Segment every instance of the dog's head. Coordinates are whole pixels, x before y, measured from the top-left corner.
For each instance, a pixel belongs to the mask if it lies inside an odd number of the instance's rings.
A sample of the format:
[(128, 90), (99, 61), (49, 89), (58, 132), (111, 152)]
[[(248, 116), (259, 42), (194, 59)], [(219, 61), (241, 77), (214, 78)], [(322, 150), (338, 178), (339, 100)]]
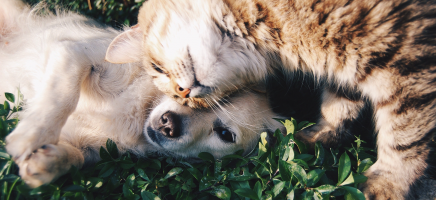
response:
[[(120, 63), (138, 61), (142, 61), (147, 71), (154, 79), (155, 85), (162, 91), (180, 103), (195, 108), (208, 107), (215, 104), (214, 100), (218, 100), (240, 89), (248, 87), (257, 87), (259, 83), (263, 81), (267, 72), (265, 57), (261, 55), (254, 43), (243, 37), (241, 32), (237, 27), (232, 14), (222, 1), (214, 0), (210, 1), (198, 0), (170, 0), (166, 1), (154, 0), (146, 1), (139, 14), (139, 25), (117, 37), (112, 43), (108, 50), (106, 59), (111, 62)], [(137, 42), (131, 43), (127, 42), (129, 37), (135, 38)]]
[(176, 157), (190, 158), (194, 158), (201, 152), (210, 152), (215, 158), (219, 158), (234, 153), (239, 150), (243, 150), (245, 155), (254, 149), (262, 132), (272, 133), (278, 128), (284, 128), (281, 124), (272, 118), (279, 117), (272, 112), (270, 108), (265, 95), (252, 92), (244, 91), (242, 92), (237, 92), (227, 99), (224, 99), (214, 107), (209, 109), (193, 109), (187, 106), (181, 105), (170, 98), (166, 97), (154, 108), (144, 126), (144, 134), (148, 142), (153, 145), (156, 152)]

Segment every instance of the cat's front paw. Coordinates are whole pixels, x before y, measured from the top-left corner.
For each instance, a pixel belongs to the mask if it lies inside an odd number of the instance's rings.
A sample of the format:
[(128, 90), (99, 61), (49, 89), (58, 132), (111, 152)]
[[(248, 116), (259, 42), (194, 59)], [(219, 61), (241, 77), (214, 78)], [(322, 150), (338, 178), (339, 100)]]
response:
[(365, 174), (368, 178), (368, 180), (360, 185), (360, 189), (363, 193), (365, 196), (366, 200), (384, 200), (389, 199), (394, 200), (401, 200), (405, 199), (403, 192), (404, 188), (399, 187), (397, 183), (390, 180), (381, 175), (377, 175), (373, 173), (371, 174)]
[(36, 150), (42, 146), (48, 144), (56, 144), (59, 138), (58, 134), (53, 133), (49, 128), (43, 127), (38, 127), (36, 124), (38, 123), (27, 123), (26, 121), (22, 121), (13, 132), (6, 137), (6, 149), (7, 151), (17, 163), (19, 163), (26, 159)]
[(306, 144), (309, 148), (313, 149), (316, 142), (320, 142), (322, 143), (324, 147), (333, 147), (337, 145), (338, 143), (338, 139), (337, 134), (334, 128), (330, 126), (324, 126), (320, 124), (318, 124), (311, 127), (309, 127), (300, 131), (295, 134), (295, 138)]
[(51, 182), (67, 172), (71, 166), (68, 161), (68, 153), (61, 148), (55, 145), (49, 144), (41, 147), (34, 152), (26, 159), (19, 163), (17, 163), (19, 167), (19, 174), (21, 177), (29, 187), (35, 188), (40, 186)]

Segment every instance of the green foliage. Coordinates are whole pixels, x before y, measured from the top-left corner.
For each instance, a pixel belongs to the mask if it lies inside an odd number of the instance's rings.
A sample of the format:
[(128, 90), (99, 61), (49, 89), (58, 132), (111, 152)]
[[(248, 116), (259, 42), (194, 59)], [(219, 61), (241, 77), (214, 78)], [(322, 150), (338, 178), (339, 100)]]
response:
[[(189, 163), (183, 160), (162, 157), (158, 158), (140, 159), (129, 153), (120, 156), (114, 141), (108, 140), (105, 148), (101, 147), (100, 152), (101, 161), (91, 168), (79, 170), (73, 167), (68, 174), (63, 176), (53, 183), (33, 189), (29, 189), (20, 178), (16, 167), (4, 148), (4, 134), (1, 139), (0, 158), (0, 181), (1, 199), (154, 199), (260, 199), (364, 199), (363, 195), (356, 187), (358, 183), (364, 182), (367, 178), (361, 174), (372, 164), (374, 157), (370, 156), (361, 145), (362, 141), (358, 137), (354, 144), (342, 151), (323, 148), (321, 144), (317, 143), (313, 154), (308, 151), (304, 144), (294, 139), (294, 133), (312, 124), (306, 122), (298, 124), (295, 120), (278, 120), (286, 126), (287, 133), (282, 134), (278, 129), (275, 133), (276, 145), (269, 144), (266, 139), (267, 134), (262, 132), (257, 150), (249, 156), (242, 156), (241, 151), (217, 160), (211, 154), (202, 152), (197, 156), (204, 161), (197, 163)], [(1, 133), (7, 133), (11, 132), (17, 123), (18, 119), (9, 119), (13, 114), (21, 109), (19, 102), (15, 102), (14, 107), (1, 106)], [(7, 93), (8, 104), (23, 99)]]
[(108, 24), (118, 28), (124, 25), (129, 26), (133, 25), (137, 23), (137, 17), (139, 9), (142, 4), (145, 0), (23, 0), (32, 5), (34, 5), (40, 2), (45, 3), (48, 7), (54, 11), (57, 8), (61, 8), (86, 15), (87, 16), (93, 18), (102, 23)]

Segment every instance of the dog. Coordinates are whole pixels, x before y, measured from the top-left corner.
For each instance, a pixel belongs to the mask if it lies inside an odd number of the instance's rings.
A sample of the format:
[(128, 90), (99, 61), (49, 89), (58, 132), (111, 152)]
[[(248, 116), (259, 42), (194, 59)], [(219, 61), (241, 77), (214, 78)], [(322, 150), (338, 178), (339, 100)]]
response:
[[(16, 128), (6, 139), (6, 149), (19, 167), (20, 177), (31, 187), (37, 187), (51, 182), (67, 172), (73, 166), (80, 168), (85, 165), (92, 164), (99, 160), (99, 150), (110, 137), (117, 145), (120, 153), (131, 152), (141, 157), (152, 155), (162, 155), (188, 159), (197, 157), (200, 152), (210, 152), (216, 159), (242, 149), (246, 155), (255, 148), (261, 131), (271, 132), (283, 126), (272, 118), (282, 118), (271, 110), (266, 95), (262, 92), (242, 90), (231, 95), (217, 103), (215, 108), (195, 110), (189, 107), (181, 105), (161, 93), (152, 82), (152, 77), (143, 70), (142, 63), (114, 64), (105, 61), (105, 53), (110, 43), (121, 32), (77, 14), (59, 11), (55, 15), (39, 4), (34, 9), (17, 0), (2, 0), (0, 4), (0, 79), (4, 81), (0, 87), (1, 93), (15, 91), (18, 86), (25, 99), (23, 111), (18, 113), (20, 121)], [(125, 41), (133, 40), (139, 35), (131, 34)]]

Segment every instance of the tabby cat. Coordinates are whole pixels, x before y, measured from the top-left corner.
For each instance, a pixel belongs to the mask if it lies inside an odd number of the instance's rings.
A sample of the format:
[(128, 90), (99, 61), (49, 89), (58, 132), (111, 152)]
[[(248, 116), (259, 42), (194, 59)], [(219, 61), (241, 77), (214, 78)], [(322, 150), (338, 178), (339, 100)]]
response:
[[(290, 75), (297, 70), (312, 74), (317, 79), (326, 81), (322, 96), (321, 119), (316, 126), (299, 133), (300, 138), (309, 143), (320, 141), (327, 145), (334, 145), (341, 142), (341, 133), (359, 114), (366, 101), (374, 106), (375, 128), (378, 133), (378, 161), (365, 173), (369, 180), (360, 187), (367, 199), (403, 199), (412, 198), (412, 186), (418, 183), (428, 166), (429, 142), (433, 136), (436, 126), (436, 2), (425, 0), (368, 0), (362, 1), (342, 0), (148, 0), (141, 9), (139, 16), (139, 26), (117, 37), (113, 42), (106, 55), (108, 61), (121, 63), (143, 60), (156, 85), (164, 92), (181, 103), (194, 107), (206, 107), (218, 102), (219, 99), (236, 90), (259, 85), (278, 67)], [(124, 42), (127, 37), (137, 37), (138, 44)]]

